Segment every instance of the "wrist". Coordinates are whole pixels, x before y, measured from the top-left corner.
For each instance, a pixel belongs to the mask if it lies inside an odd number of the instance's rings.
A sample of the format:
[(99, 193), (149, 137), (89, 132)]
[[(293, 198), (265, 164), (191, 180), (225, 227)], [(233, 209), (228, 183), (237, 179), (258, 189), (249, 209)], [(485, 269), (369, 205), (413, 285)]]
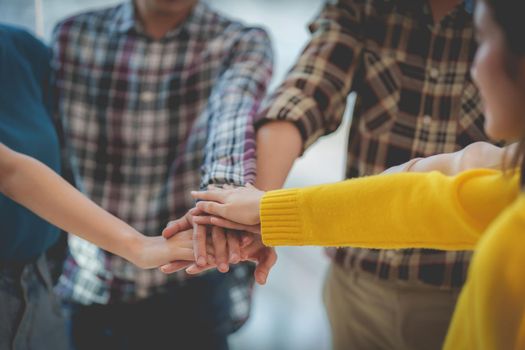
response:
[(260, 191), (259, 195), (256, 202), (255, 210), (256, 216), (253, 221), (254, 222), (256, 222), (256, 224), (260, 224), (261, 203), (266, 192), (264, 191)]
[(135, 265), (140, 267), (143, 266), (143, 262), (145, 254), (146, 240), (147, 238), (141, 234), (137, 232), (133, 234), (128, 234), (123, 245), (125, 251), (119, 254), (129, 261)]

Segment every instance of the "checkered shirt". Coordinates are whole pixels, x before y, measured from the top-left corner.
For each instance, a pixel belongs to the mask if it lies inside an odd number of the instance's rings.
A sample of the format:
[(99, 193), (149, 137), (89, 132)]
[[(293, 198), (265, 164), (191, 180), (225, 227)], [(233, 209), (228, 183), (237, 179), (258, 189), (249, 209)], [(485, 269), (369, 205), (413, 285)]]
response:
[[(460, 4), (439, 22), (434, 24), (427, 1), (401, 0), (341, 0), (328, 3), (310, 26), (311, 40), (281, 86), (266, 101), (257, 119), (258, 125), (270, 120), (290, 120), (299, 128), (307, 147), (323, 135), (331, 133), (340, 125), (349, 93), (356, 92), (357, 98), (350, 129), (347, 162), (347, 178), (377, 174), (389, 167), (400, 164), (414, 158), (455, 151), (475, 141), (486, 141), (480, 96), (470, 77), (469, 72), (476, 48), (472, 17), (472, 2), (468, 1)], [(417, 281), (447, 289), (459, 287), (463, 284), (471, 254), (467, 252), (449, 252), (419, 249), (390, 250), (338, 249), (334, 256), (336, 262), (346, 268), (359, 268), (369, 272), (381, 279)]]
[[(77, 15), (58, 23), (53, 38), (53, 66), (57, 91), (57, 104), (66, 134), (68, 150), (78, 186), (92, 200), (146, 235), (159, 235), (168, 221), (178, 218), (195, 204), (188, 192), (215, 183), (240, 185), (255, 180), (254, 118), (271, 77), (273, 61), (270, 41), (264, 29), (247, 26), (219, 15), (203, 3), (198, 3), (190, 15), (182, 24), (159, 40), (150, 38), (136, 19), (134, 5), (129, 1), (118, 6)], [(82, 304), (136, 301), (185, 283), (187, 276), (180, 273), (167, 276), (156, 270), (141, 270), (119, 257), (108, 253), (73, 235), (70, 239), (70, 253), (57, 290), (66, 298)], [(229, 274), (234, 319), (243, 320), (248, 316), (252, 276), (248, 266), (240, 265)]]

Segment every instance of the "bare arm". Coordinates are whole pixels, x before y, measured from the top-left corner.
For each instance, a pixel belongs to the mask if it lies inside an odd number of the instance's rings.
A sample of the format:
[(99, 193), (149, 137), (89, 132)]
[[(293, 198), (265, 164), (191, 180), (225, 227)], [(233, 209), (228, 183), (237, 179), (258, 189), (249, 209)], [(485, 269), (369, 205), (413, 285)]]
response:
[(310, 25), (311, 38), (285, 79), (264, 104), (256, 123), (258, 127), (257, 138), (257, 187), (265, 190), (281, 188), (296, 158), (320, 137), (335, 131), (341, 122), (363, 45), (361, 29), (366, 6), (360, 1), (331, 1), (326, 3), (322, 11)]
[(0, 191), (8, 197), (29, 209), (48, 221), (65, 230), (92, 242), (102, 248), (125, 258), (137, 265), (144, 268), (152, 268), (173, 260), (193, 260), (191, 231), (187, 231), (185, 235), (168, 240), (161, 237), (147, 237), (141, 234), (119, 219), (102, 209), (74, 188), (41, 162), (12, 150), (0, 143)]
[(282, 187), (295, 161), (301, 153), (303, 146), (303, 142), (300, 134), (296, 126), (290, 122), (284, 121), (274, 121), (264, 125), (257, 131), (257, 170), (256, 187), (265, 190), (270, 190), (277, 189)]
[(460, 173), (466, 170), (479, 168), (500, 169), (510, 167), (511, 154), (513, 153), (516, 143), (503, 148), (496, 146), (486, 142), (476, 142), (457, 152), (441, 154), (419, 159), (415, 159), (403, 164), (388, 169), (383, 173), (414, 172), (421, 172), (438, 171), (446, 175), (452, 176)]

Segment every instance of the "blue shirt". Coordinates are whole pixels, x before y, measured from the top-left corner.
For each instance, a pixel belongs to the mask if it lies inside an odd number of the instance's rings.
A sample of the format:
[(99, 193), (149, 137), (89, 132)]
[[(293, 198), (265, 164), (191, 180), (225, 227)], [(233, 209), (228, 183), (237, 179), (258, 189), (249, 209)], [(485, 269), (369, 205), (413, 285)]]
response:
[[(50, 52), (46, 46), (27, 32), (10, 26), (0, 24), (0, 142), (14, 150), (40, 160), (56, 172), (60, 172), (60, 155), (58, 139), (47, 103), (48, 83), (50, 71)], [(47, 250), (58, 239), (58, 229), (8, 198), (0, 194), (0, 261), (25, 261), (35, 258)]]

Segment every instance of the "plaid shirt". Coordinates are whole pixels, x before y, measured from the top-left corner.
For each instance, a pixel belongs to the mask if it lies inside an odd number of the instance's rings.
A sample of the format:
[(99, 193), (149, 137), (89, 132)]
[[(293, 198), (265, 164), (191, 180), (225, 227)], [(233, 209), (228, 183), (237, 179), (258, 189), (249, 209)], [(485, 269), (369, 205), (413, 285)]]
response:
[[(380, 173), (387, 168), (414, 158), (455, 151), (475, 141), (488, 140), (483, 131), (483, 118), (479, 93), (470, 78), (469, 71), (476, 49), (471, 12), (473, 3), (467, 2), (459, 5), (438, 24), (434, 24), (427, 1), (399, 0), (340, 0), (333, 4), (328, 4), (310, 27), (312, 34), (311, 40), (283, 83), (264, 105), (258, 124), (270, 119), (283, 119), (293, 121), (300, 131), (307, 147), (321, 136), (332, 132), (340, 125), (348, 94), (353, 91), (358, 94), (350, 130), (347, 163), (347, 178)], [(466, 252), (450, 252), (416, 249), (390, 251), (389, 250), (339, 249), (335, 255), (336, 262), (347, 268), (356, 267), (372, 273), (382, 279), (395, 279), (419, 281), (446, 289), (462, 286), (471, 254)]]
[[(204, 4), (198, 3), (186, 21), (159, 40), (149, 38), (135, 17), (134, 4), (130, 1), (115, 7), (77, 15), (58, 24), (53, 39), (55, 81), (58, 92), (58, 109), (63, 122), (77, 184), (86, 195), (107, 210), (146, 235), (158, 235), (169, 221), (181, 216), (195, 204), (188, 192), (212, 183), (242, 184), (253, 181), (255, 174), (254, 116), (264, 95), (272, 73), (272, 53), (270, 41), (264, 30), (243, 25), (220, 16)], [(73, 235), (70, 239), (70, 253), (58, 289), (64, 297), (84, 304), (134, 301), (182, 284), (187, 277), (184, 273), (167, 276), (156, 270), (141, 270), (119, 257), (108, 253)], [(232, 284), (233, 314), (238, 320), (247, 317), (251, 284), (251, 267), (241, 265), (229, 274)]]

